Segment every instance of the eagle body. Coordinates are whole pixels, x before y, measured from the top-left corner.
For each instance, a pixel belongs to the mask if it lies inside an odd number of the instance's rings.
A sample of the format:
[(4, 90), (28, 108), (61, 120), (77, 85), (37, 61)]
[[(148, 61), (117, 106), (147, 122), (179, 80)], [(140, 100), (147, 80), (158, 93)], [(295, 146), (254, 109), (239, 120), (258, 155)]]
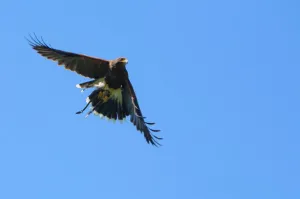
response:
[(127, 60), (128, 59), (124, 58), (119, 59), (124, 61), (125, 62), (120, 62), (114, 63), (116, 62), (111, 62), (111, 66), (108, 72), (108, 74), (105, 78), (105, 80), (109, 87), (115, 89), (120, 88), (125, 85), (125, 81), (128, 77), (128, 74), (126, 70), (125, 65), (127, 64)]
[(113, 60), (107, 60), (88, 56), (56, 49), (49, 46), (43, 40), (39, 40), (36, 36), (28, 40), (33, 49), (38, 53), (44, 57), (51, 60), (56, 61), (58, 65), (63, 65), (65, 69), (70, 70), (78, 74), (93, 80), (78, 84), (75, 86), (83, 90), (91, 88), (95, 88), (86, 99), (87, 104), (82, 110), (77, 112), (77, 114), (82, 114), (89, 105), (92, 107), (87, 116), (93, 113), (102, 117), (105, 117), (111, 120), (123, 120), (128, 116), (137, 130), (143, 133), (147, 142), (155, 146), (160, 145), (156, 139), (163, 139), (154, 135), (150, 132), (158, 132), (161, 130), (155, 130), (148, 127), (148, 125), (154, 125), (154, 123), (147, 122), (145, 121), (140, 108), (138, 102), (135, 92), (131, 83), (129, 77), (126, 67), (128, 61), (124, 56)]

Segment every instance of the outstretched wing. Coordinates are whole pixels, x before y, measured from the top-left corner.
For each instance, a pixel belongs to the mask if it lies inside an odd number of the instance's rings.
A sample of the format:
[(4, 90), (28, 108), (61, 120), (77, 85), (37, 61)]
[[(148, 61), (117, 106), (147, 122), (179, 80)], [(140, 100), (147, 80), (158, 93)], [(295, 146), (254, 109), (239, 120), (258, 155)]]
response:
[(142, 115), (142, 113), (139, 106), (137, 98), (132, 85), (129, 79), (127, 79), (123, 92), (123, 105), (124, 103), (126, 109), (130, 116), (130, 121), (136, 126), (137, 130), (142, 132), (147, 142), (150, 143), (155, 146), (160, 145), (155, 138), (160, 140), (163, 139), (153, 135), (152, 135), (151, 131), (154, 132), (158, 132), (161, 130), (155, 130), (148, 127), (147, 124), (149, 125), (153, 125), (156, 123), (152, 123), (146, 122), (143, 120), (145, 119)]
[(96, 79), (101, 78), (105, 76), (109, 69), (109, 61), (107, 60), (91, 57), (82, 54), (78, 54), (61, 50), (55, 49), (46, 44), (42, 39), (40, 41), (35, 35), (35, 39), (31, 36), (30, 35), (31, 40), (27, 40), (34, 50), (35, 50), (41, 55), (51, 60), (55, 61), (60, 65), (64, 65), (65, 69), (67, 69), (75, 72), (83, 76), (90, 78), (94, 78)]

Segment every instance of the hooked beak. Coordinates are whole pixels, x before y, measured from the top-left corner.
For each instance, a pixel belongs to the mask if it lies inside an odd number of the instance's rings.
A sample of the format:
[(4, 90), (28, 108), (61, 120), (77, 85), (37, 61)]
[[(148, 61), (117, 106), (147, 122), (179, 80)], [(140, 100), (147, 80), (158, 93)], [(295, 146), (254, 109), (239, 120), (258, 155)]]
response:
[(120, 62), (122, 62), (127, 64), (128, 63), (128, 59), (125, 59)]

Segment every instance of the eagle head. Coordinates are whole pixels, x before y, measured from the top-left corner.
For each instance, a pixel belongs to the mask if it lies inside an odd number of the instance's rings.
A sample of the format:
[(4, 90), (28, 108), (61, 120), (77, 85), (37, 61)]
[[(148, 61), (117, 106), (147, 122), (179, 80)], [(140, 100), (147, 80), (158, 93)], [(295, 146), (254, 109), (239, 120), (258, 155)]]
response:
[(121, 57), (117, 59), (117, 62), (120, 62), (126, 64), (128, 63), (128, 59), (124, 57)]

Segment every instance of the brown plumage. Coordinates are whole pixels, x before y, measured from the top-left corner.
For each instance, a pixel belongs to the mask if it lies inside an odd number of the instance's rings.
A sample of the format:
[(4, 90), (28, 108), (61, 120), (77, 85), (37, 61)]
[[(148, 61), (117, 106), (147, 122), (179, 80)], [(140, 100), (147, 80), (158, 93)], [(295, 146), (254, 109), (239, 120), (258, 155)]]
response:
[(75, 85), (79, 88), (85, 89), (94, 87), (96, 89), (87, 97), (87, 104), (85, 108), (77, 113), (78, 114), (82, 113), (90, 104), (92, 109), (87, 116), (92, 112), (97, 115), (99, 114), (110, 119), (118, 120), (122, 120), (129, 116), (130, 116), (130, 120), (137, 129), (137, 130), (142, 132), (147, 142), (156, 146), (160, 145), (156, 139), (162, 139), (152, 134), (151, 132), (158, 132), (161, 130), (155, 130), (148, 127), (147, 125), (153, 125), (154, 123), (145, 122), (135, 92), (129, 79), (127, 70), (126, 69), (126, 65), (128, 61), (125, 57), (121, 57), (114, 60), (107, 60), (60, 50), (53, 48), (45, 43), (42, 39), (40, 40), (35, 36), (34, 38), (30, 36), (31, 40), (28, 40), (33, 49), (38, 53), (44, 57), (51, 60), (56, 61), (58, 65), (62, 65), (65, 69), (73, 71), (80, 75), (93, 79), (92, 81), (82, 83)]

